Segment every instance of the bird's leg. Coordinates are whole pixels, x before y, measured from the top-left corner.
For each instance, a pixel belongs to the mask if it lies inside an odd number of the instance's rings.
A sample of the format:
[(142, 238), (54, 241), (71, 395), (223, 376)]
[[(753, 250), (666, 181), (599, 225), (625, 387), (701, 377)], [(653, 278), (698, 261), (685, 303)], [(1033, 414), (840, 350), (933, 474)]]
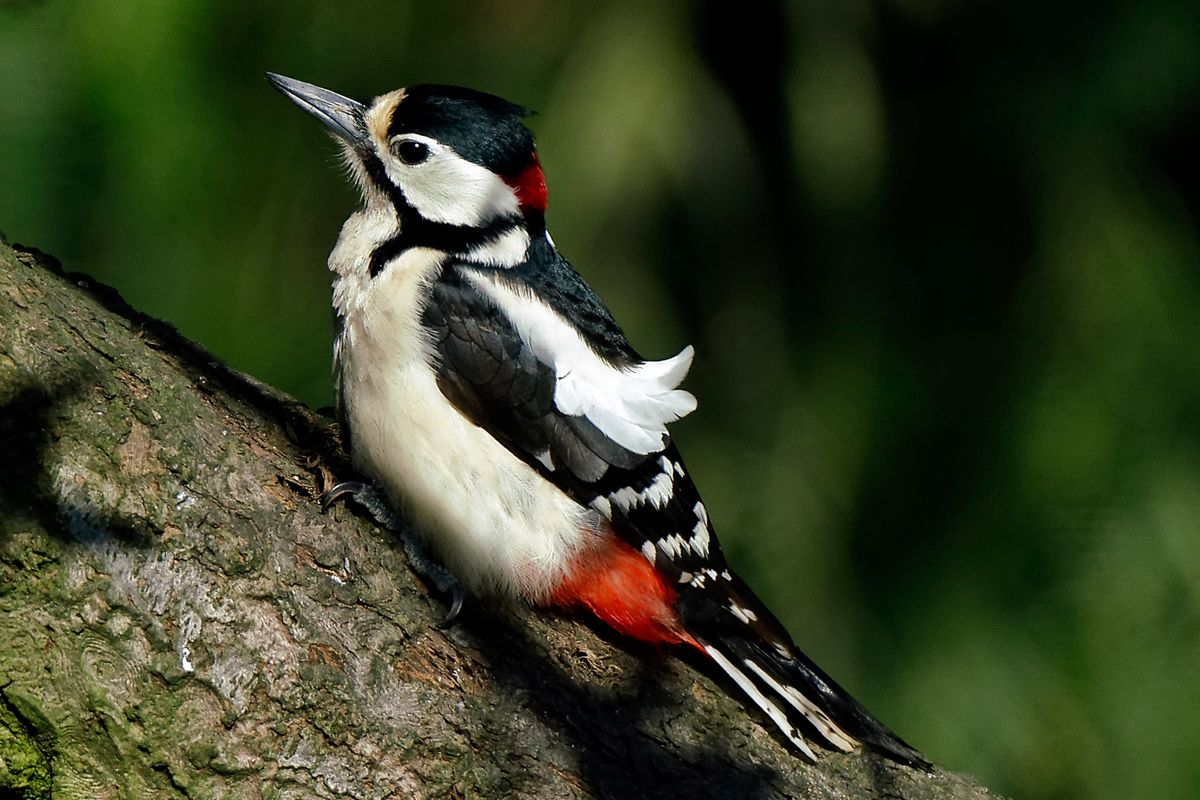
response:
[(375, 522), (388, 530), (400, 532), (408, 527), (384, 497), (376, 485), (357, 481), (347, 481), (338, 483), (323, 493), (320, 498), (321, 511), (326, 512), (335, 503), (350, 500), (368, 512)]
[(393, 508), (376, 484), (353, 481), (337, 483), (321, 495), (320, 502), (323, 513), (336, 502), (351, 500), (366, 511), (376, 523), (400, 536), (410, 567), (420, 575), (434, 584), (439, 591), (451, 596), (451, 607), (445, 618), (438, 624), (438, 628), (447, 628), (455, 622), (461, 611), (464, 600), (464, 591), (454, 575), (430, 556), (423, 542), (412, 532), (411, 528)]

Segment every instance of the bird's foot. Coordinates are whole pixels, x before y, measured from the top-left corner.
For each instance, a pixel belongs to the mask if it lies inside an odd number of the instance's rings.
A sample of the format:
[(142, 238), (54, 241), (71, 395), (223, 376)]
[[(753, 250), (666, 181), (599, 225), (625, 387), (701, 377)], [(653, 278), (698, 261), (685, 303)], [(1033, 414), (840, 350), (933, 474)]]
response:
[(321, 495), (320, 500), (322, 512), (326, 512), (336, 503), (350, 500), (366, 511), (377, 524), (391, 531), (399, 532), (408, 528), (404, 520), (393, 508), (376, 484), (356, 481), (347, 481), (336, 484)]
[(320, 502), (323, 513), (337, 502), (351, 500), (366, 511), (376, 523), (400, 536), (410, 567), (421, 576), (434, 584), (439, 591), (451, 597), (451, 609), (437, 627), (444, 629), (450, 627), (457, 619), (464, 603), (465, 593), (460, 583), (450, 570), (435, 561), (429, 554), (422, 540), (412, 533), (411, 528), (393, 508), (377, 485), (369, 483), (350, 481), (336, 484), (321, 495)]
[(416, 571), (435, 585), (442, 593), (451, 595), (451, 606), (447, 614), (437, 627), (445, 629), (453, 625), (462, 610), (465, 594), (460, 583), (451, 571), (437, 562), (429, 555), (423, 541), (406, 529), (400, 532), (401, 538), (410, 566)]

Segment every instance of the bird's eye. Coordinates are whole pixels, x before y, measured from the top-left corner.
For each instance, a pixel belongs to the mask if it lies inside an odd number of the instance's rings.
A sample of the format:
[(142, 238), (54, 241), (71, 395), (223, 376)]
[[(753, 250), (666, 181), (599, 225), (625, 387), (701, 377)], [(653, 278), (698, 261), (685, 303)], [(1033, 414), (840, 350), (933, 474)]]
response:
[(411, 165), (419, 164), (427, 160), (430, 154), (428, 145), (422, 142), (413, 140), (402, 140), (395, 145), (395, 152), (398, 158), (406, 164)]

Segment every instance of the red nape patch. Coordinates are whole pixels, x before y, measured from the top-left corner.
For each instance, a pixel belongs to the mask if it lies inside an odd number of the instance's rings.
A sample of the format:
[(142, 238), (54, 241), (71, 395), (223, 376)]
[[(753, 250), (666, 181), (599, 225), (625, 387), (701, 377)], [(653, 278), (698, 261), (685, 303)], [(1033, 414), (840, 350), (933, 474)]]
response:
[(688, 644), (703, 649), (685, 630), (674, 607), (676, 592), (664, 578), (639, 552), (609, 532), (601, 544), (578, 557), (573, 562), (565, 579), (550, 596), (549, 604), (571, 609), (586, 608), (618, 632), (629, 637), (655, 644)]
[(535, 210), (541, 212), (546, 210), (548, 201), (545, 180), (536, 152), (532, 156), (532, 163), (515, 176), (504, 177), (505, 182), (514, 189), (520, 206), (524, 210)]

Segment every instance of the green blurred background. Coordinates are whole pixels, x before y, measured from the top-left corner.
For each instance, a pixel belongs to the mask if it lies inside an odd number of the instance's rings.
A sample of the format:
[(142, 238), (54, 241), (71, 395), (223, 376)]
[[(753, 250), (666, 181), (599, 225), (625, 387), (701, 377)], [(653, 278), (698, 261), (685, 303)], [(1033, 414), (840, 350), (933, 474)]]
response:
[(609, 303), (642, 353), (664, 358), (691, 341), (699, 352), (689, 383), (702, 405), (674, 430), (735, 564), (774, 606), (808, 652), (932, 759), (1022, 798), (1195, 798), (1200, 784), (1200, 358), (1200, 3), (1188, 2), (986, 3), (946, 0), (786, 2), (315, 2), (0, 1), (0, 229), (118, 288), (134, 306), (169, 320), (233, 364), (318, 406), (328, 404), (331, 331), (325, 256), (355, 199), (319, 126), (268, 87), (261, 72), (275, 70), (361, 98), (423, 80), (467, 84), (530, 105), (551, 192), (550, 225), (560, 247)]

